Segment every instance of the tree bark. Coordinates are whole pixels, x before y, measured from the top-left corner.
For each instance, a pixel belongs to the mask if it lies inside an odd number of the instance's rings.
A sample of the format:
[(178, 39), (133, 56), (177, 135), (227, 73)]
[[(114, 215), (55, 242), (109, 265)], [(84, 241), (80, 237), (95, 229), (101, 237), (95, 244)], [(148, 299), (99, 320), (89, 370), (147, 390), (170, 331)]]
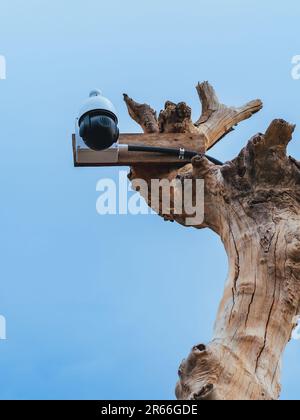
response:
[[(259, 134), (252, 138), (237, 158), (221, 166), (214, 165), (202, 155), (195, 157), (192, 163), (181, 168), (159, 167), (145, 169), (138, 166), (132, 167), (130, 177), (134, 184), (136, 178), (145, 179), (149, 184), (152, 178), (169, 179), (205, 179), (205, 219), (197, 228), (210, 228), (220, 236), (227, 252), (229, 263), (229, 274), (217, 317), (213, 340), (209, 345), (199, 344), (193, 348), (187, 359), (183, 361), (179, 369), (179, 381), (176, 387), (177, 399), (190, 400), (277, 400), (280, 394), (280, 365), (283, 352), (290, 338), (294, 326), (293, 321), (299, 312), (300, 298), (300, 163), (287, 155), (286, 150), (295, 127), (282, 120), (274, 120), (264, 135)], [(127, 96), (125, 98), (130, 114), (143, 128), (145, 132), (170, 132), (197, 133), (204, 136), (207, 150), (233, 129), (235, 125), (261, 109), (261, 101), (253, 101), (240, 108), (230, 108), (220, 104), (212, 87), (206, 82), (197, 86), (202, 105), (202, 115), (194, 125), (191, 119), (191, 110), (185, 103), (175, 104), (168, 102), (157, 120), (155, 112), (147, 105), (139, 105)], [(167, 220), (175, 221), (185, 226), (186, 215), (172, 213), (172, 208), (169, 215), (161, 214)], [(151, 195), (145, 197), (151, 207)]]

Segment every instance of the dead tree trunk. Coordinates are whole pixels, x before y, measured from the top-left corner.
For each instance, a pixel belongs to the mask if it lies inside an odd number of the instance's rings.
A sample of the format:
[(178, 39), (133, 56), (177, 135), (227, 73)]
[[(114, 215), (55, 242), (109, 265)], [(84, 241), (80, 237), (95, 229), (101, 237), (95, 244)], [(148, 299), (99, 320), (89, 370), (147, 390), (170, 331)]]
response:
[[(201, 178), (205, 180), (205, 220), (198, 228), (209, 227), (219, 235), (227, 251), (230, 268), (224, 294), (217, 317), (213, 341), (208, 345), (201, 344), (194, 347), (187, 359), (183, 361), (179, 369), (179, 381), (176, 388), (177, 399), (212, 400), (277, 400), (280, 394), (280, 364), (282, 355), (294, 327), (293, 320), (299, 312), (300, 288), (300, 163), (285, 153), (295, 127), (282, 120), (274, 120), (264, 135), (260, 133), (250, 140), (238, 157), (220, 167), (211, 163), (203, 156), (197, 156), (192, 163), (181, 168), (160, 167), (144, 168), (136, 166), (131, 171), (130, 177), (133, 182), (138, 177), (150, 182), (152, 178), (169, 179)], [(185, 103), (175, 104), (168, 102), (157, 120), (155, 112), (147, 105), (138, 104), (125, 95), (125, 99), (131, 116), (142, 126), (145, 132), (191, 132), (203, 135), (208, 150), (238, 123), (261, 109), (262, 104), (259, 100), (251, 102), (240, 108), (229, 108), (219, 103), (212, 86), (205, 82), (197, 87), (203, 108), (201, 117), (194, 125), (191, 119), (191, 110)], [(185, 216), (171, 213), (164, 218), (185, 225)], [(146, 197), (151, 207), (151, 197)]]

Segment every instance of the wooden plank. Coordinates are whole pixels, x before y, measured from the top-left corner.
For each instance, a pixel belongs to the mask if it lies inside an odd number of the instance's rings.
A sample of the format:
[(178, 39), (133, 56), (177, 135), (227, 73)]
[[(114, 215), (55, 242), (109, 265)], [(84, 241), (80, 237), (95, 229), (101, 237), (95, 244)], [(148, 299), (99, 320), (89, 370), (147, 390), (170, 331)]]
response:
[(205, 153), (205, 139), (203, 135), (187, 133), (157, 133), (155, 134), (121, 134), (119, 140), (119, 144), (130, 144), (134, 145), (155, 146), (160, 147), (179, 148), (183, 148), (187, 150), (197, 151), (201, 153)]
[[(146, 165), (153, 165), (157, 164), (182, 166), (190, 161), (188, 160), (180, 160), (175, 156), (170, 156), (158, 153), (129, 152), (121, 148), (119, 152), (119, 158), (117, 162), (105, 159), (105, 161), (99, 157), (99, 153), (88, 149), (81, 149), (77, 150), (76, 139), (75, 135), (73, 135), (72, 140), (73, 145), (74, 167), (94, 167), (117, 166)], [(205, 140), (203, 136), (182, 133), (162, 134), (159, 133), (155, 134), (120, 134), (119, 144), (125, 144), (149, 146), (166, 147), (198, 151), (200, 153), (205, 153)]]

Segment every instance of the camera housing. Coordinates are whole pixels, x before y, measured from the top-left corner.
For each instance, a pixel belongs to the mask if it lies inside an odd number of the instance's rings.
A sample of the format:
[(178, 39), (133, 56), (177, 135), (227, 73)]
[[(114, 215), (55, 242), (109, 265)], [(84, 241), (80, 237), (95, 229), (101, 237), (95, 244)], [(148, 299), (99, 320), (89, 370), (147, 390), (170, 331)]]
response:
[(93, 90), (90, 94), (89, 98), (83, 105), (80, 110), (78, 120), (78, 132), (83, 141), (88, 148), (95, 151), (100, 151), (108, 149), (118, 142), (119, 137), (118, 120), (114, 106), (109, 100), (102, 95), (101, 91), (97, 90)]

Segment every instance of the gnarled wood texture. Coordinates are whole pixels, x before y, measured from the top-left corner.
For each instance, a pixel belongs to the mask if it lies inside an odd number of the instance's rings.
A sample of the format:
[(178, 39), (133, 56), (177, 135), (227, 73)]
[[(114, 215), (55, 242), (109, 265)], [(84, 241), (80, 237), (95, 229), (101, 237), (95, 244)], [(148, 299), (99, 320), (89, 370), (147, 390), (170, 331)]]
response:
[[(139, 177), (150, 183), (152, 178), (169, 179), (205, 179), (205, 221), (196, 228), (209, 227), (219, 235), (227, 251), (230, 269), (223, 298), (218, 312), (213, 340), (209, 345), (200, 344), (194, 347), (187, 359), (183, 361), (179, 369), (179, 381), (176, 387), (177, 399), (214, 400), (276, 400), (280, 394), (280, 365), (282, 354), (294, 328), (293, 319), (299, 313), (300, 297), (300, 162), (287, 156), (286, 150), (295, 127), (282, 120), (274, 120), (264, 134), (259, 134), (252, 138), (238, 157), (220, 167), (211, 163), (202, 155), (195, 157), (191, 163), (180, 168), (155, 167), (146, 169), (138, 166), (131, 168), (130, 178), (133, 182)], [(203, 109), (200, 119), (194, 124), (191, 119), (191, 110), (185, 103), (175, 104), (169, 101), (157, 119), (155, 112), (148, 105), (140, 105), (125, 96), (130, 115), (148, 132), (200, 133), (205, 136), (207, 150), (211, 147), (239, 123), (261, 109), (261, 101), (253, 101), (240, 108), (230, 108), (220, 104), (212, 87), (206, 82), (197, 86)], [(185, 214), (162, 215), (167, 220), (176, 221), (185, 226)], [(151, 207), (151, 196), (145, 197)]]

